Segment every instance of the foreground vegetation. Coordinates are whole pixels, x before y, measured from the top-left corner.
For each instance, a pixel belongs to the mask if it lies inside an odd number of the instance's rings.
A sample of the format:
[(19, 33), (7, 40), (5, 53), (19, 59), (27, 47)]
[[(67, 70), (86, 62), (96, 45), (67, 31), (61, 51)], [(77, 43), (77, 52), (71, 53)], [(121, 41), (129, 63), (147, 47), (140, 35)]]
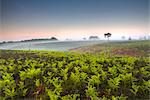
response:
[(150, 90), (150, 72), (149, 57), (139, 57), (115, 56), (111, 57), (108, 55), (103, 53), (99, 54), (94, 54), (86, 53), (82, 54), (70, 52), (65, 52), (31, 51), (18, 51), (0, 50), (0, 99), (17, 99), (26, 98), (41, 99), (46, 100), (44, 99), (57, 100), (75, 100), (79, 99), (84, 100), (100, 100), (98, 99), (106, 100), (110, 99), (114, 100), (139, 99), (148, 99), (149, 94)]

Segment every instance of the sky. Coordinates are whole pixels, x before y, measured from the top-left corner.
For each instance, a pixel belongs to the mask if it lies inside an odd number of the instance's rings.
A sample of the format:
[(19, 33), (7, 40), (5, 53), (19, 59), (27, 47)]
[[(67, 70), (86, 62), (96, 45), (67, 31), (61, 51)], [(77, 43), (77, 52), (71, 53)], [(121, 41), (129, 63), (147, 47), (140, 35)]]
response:
[(112, 33), (112, 39), (119, 39), (123, 36), (127, 37), (139, 38), (137, 37), (147, 35), (150, 31), (149, 27), (149, 23), (150, 19), (149, 14), (150, 13), (149, 8), (150, 0), (0, 0), (0, 41), (20, 40), (36, 38), (49, 38), (53, 36), (61, 40), (69, 39), (76, 40), (84, 38), (88, 38), (89, 36), (94, 35), (99, 36), (100, 39), (104, 39), (104, 33), (108, 32)]

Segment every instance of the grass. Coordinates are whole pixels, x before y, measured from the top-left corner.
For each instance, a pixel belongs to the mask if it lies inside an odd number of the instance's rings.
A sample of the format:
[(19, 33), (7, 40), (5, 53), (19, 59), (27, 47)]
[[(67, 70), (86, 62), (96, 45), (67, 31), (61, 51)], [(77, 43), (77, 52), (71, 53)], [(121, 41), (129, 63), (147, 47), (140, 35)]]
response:
[(86, 53), (84, 52), (95, 54), (101, 52), (109, 53), (110, 55), (115, 56), (117, 55), (118, 57), (118, 55), (129, 56), (144, 57), (142, 56), (147, 57), (149, 57), (150, 55), (150, 40), (144, 40), (142, 41), (130, 41), (114, 42), (109, 42), (101, 44), (100, 44), (89, 46), (78, 48), (76, 48), (69, 51), (71, 51), (83, 53)]

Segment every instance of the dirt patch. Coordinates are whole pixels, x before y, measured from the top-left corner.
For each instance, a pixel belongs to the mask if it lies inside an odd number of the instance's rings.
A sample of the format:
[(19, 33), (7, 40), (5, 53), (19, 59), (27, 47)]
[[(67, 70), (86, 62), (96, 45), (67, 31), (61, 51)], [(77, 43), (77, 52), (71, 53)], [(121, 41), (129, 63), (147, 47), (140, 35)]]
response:
[(112, 54), (115, 55), (121, 55), (134, 56), (142, 56), (143, 54), (143, 52), (138, 50), (131, 49), (127, 49), (121, 48), (123, 49), (115, 48), (112, 50)]
[(139, 57), (140, 56), (144, 56), (145, 53), (141, 50), (140, 50), (133, 48), (124, 48), (118, 47), (112, 48), (101, 46), (92, 46), (88, 47), (84, 47), (72, 49), (70, 51), (82, 53), (90, 53), (95, 54), (104, 52), (105, 53), (110, 53), (111, 55), (115, 55), (130, 56)]

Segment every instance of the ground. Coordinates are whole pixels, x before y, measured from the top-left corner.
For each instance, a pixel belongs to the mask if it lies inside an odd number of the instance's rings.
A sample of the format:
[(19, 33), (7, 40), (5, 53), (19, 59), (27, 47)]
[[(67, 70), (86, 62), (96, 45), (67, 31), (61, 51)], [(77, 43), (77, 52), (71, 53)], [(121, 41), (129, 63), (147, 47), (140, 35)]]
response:
[(110, 53), (112, 56), (117, 55), (132, 56), (139, 57), (146, 56), (146, 57), (150, 56), (150, 41), (148, 40), (145, 40), (141, 41), (130, 41), (114, 42), (108, 41), (107, 43), (99, 44), (90, 46), (82, 47), (69, 50), (72, 51), (83, 53), (90, 53), (95, 54), (101, 52)]
[(150, 72), (149, 49), (149, 41), (127, 41), (125, 42), (110, 42), (102, 44), (85, 47), (79, 48), (74, 49), (67, 52), (46, 51), (24, 50), (0, 50), (0, 99), (22, 99), (24, 98), (29, 99), (46, 100), (44, 99), (57, 100), (111, 100), (124, 100), (129, 99), (133, 100), (140, 99), (149, 99), (150, 85)]

